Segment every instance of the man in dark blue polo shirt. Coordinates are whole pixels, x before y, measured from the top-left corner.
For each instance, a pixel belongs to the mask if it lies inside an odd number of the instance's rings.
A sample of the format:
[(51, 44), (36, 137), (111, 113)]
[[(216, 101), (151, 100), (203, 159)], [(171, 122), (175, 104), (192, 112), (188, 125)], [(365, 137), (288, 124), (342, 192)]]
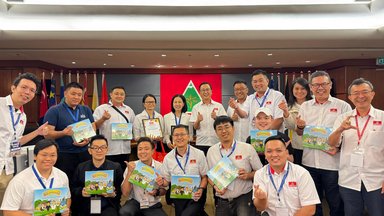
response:
[(78, 82), (72, 82), (67, 84), (64, 91), (65, 101), (49, 109), (44, 118), (44, 122), (48, 122), (48, 133), (44, 138), (51, 139), (55, 139), (59, 146), (59, 156), (55, 166), (66, 173), (70, 181), (77, 165), (84, 161), (91, 160), (87, 150), (88, 138), (79, 143), (75, 142), (71, 137), (73, 133), (72, 128), (68, 125), (87, 119), (89, 119), (92, 123), (95, 130), (94, 120), (91, 109), (87, 106), (79, 105), (83, 97), (83, 88)]

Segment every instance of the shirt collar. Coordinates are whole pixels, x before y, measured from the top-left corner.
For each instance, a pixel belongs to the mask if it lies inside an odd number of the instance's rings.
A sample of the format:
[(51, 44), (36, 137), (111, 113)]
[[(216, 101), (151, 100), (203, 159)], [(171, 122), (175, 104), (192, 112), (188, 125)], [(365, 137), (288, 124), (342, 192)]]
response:
[[(370, 110), (367, 116), (372, 116), (370, 117), (375, 118), (375, 111), (374, 113), (375, 108), (371, 105)], [(356, 107), (352, 112), (352, 116), (358, 116), (357, 113)]]
[(318, 103), (316, 98), (313, 99), (312, 104), (314, 105), (318, 104), (323, 105), (328, 103), (328, 102), (332, 103), (334, 100), (334, 99), (330, 94), (326, 102), (322, 103), (323, 104)]
[[(268, 91), (269, 91), (269, 87), (268, 86), (262, 97), (265, 96)], [(255, 97), (260, 98), (257, 92), (255, 92)]]
[(73, 107), (69, 107), (69, 105), (64, 101), (63, 102), (63, 106), (64, 106), (70, 109), (71, 110), (75, 110), (78, 109), (79, 105), (76, 105), (75, 109), (71, 108)]
[[(288, 161), (286, 161), (286, 162), (283, 169), (285, 171), (281, 172), (283, 173), (287, 172), (287, 168), (288, 166), (287, 165)], [(273, 176), (275, 174), (275, 170), (271, 167), (273, 166), (268, 166), (270, 167), (270, 171)]]
[[(9, 95), (5, 97), (6, 101), (6, 105), (9, 106), (11, 106), (15, 109), (13, 105), (13, 101), (12, 100), (11, 95)], [(22, 107), (19, 107), (21, 108), (17, 110), (18, 111), (14, 113), (22, 113)]]
[[(221, 143), (220, 142), (219, 147), (220, 149), (224, 150), (224, 149)], [(230, 147), (231, 148), (232, 148), (235, 142), (235, 141), (234, 139)]]
[(37, 167), (36, 163), (34, 163), (34, 166), (37, 173), (39, 177), (45, 181), (47, 181), (53, 178), (54, 178), (54, 168), (53, 166), (49, 177), (47, 178), (49, 179), (44, 178), (40, 173)]
[[(123, 102), (121, 106), (117, 106), (117, 108), (122, 107), (126, 107), (126, 106)], [(112, 100), (109, 100), (109, 104), (112, 106), (113, 106), (112, 102), (110, 101)]]

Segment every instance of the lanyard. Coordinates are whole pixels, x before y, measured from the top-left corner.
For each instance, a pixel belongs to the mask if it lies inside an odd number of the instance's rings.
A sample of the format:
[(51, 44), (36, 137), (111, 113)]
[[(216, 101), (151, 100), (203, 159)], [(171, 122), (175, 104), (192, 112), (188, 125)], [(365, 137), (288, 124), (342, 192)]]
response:
[(16, 135), (16, 127), (19, 122), (21, 115), (19, 112), (18, 117), (16, 120), (16, 123), (14, 120), (13, 107), (11, 106), (9, 106), (11, 119), (12, 119), (12, 123), (14, 132), (14, 135)]
[(182, 116), (182, 112), (180, 115), (179, 121), (177, 121), (177, 117), (175, 113), (174, 114), (176, 127), (178, 125), (180, 125)]
[(179, 167), (181, 168), (184, 174), (186, 174), (186, 166), (188, 162), (190, 151), (190, 147), (188, 144), (187, 154), (184, 166), (184, 168), (182, 167), (180, 162), (177, 156), (177, 147), (175, 150), (175, 157)]
[[(231, 152), (225, 157), (228, 157), (229, 158), (233, 153), (236, 147), (236, 141), (235, 141), (232, 147)], [(223, 159), (223, 155), (220, 148), (220, 154)]]
[[(148, 117), (148, 119), (152, 119), (151, 118), (148, 112), (146, 110), (145, 112), (147, 113)], [(155, 118), (155, 112), (153, 112), (153, 118)]]
[(360, 142), (363, 135), (370, 119), (371, 117), (370, 115), (367, 120), (368, 121), (366, 121), (364, 126), (360, 134), (360, 131), (358, 123), (357, 114), (355, 117), (357, 131), (358, 139), (358, 145), (360, 145)]
[(270, 91), (270, 89), (268, 89), (268, 90), (265, 95), (264, 94), (261, 104), (259, 101), (256, 95), (255, 94), (255, 98), (257, 102), (258, 103), (260, 108), (264, 106), (265, 101)]
[(67, 107), (66, 108), (68, 112), (71, 116), (74, 121), (74, 122), (78, 122), (79, 118), (79, 109), (76, 110), (76, 116), (74, 115), (73, 114), (71, 110)]
[(272, 181), (273, 186), (277, 193), (279, 203), (280, 201), (280, 196), (279, 196), (282, 189), (284, 185), (286, 179), (288, 175), (290, 166), (289, 167), (289, 163), (288, 165), (287, 171), (284, 175), (281, 183), (279, 187), (279, 188), (278, 190), (273, 179), (270, 169), (271, 169), (269, 164), (268, 167), (268, 172), (270, 179), (271, 183)]
[[(44, 183), (42, 181), (41, 176), (40, 178), (34, 166), (33, 164), (32, 169), (33, 171), (35, 176), (38, 180), (40, 184), (41, 184), (44, 189), (46, 189), (46, 187)], [(52, 178), (50, 184), (49, 189), (51, 189), (53, 185), (54, 179), (55, 178)]]

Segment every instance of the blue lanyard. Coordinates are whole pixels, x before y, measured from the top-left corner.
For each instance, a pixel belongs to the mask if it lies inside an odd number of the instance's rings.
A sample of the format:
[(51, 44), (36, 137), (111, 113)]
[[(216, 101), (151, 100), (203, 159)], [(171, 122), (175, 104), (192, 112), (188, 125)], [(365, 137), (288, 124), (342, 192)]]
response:
[(265, 95), (264, 94), (261, 104), (259, 101), (256, 95), (255, 94), (255, 98), (256, 100), (259, 105), (259, 107), (263, 107), (266, 99), (270, 91), (270, 89), (268, 89), (268, 90)]
[(288, 162), (288, 166), (287, 171), (284, 175), (281, 183), (279, 187), (279, 188), (278, 190), (274, 182), (270, 169), (270, 165), (268, 165), (268, 172), (270, 179), (271, 183), (272, 181), (273, 186), (277, 193), (278, 199), (279, 202), (280, 200), (280, 196), (279, 196), (281, 191), (283, 187), (289, 172), (289, 169), (290, 167)]
[[(145, 112), (147, 113), (148, 117), (148, 119), (152, 119), (151, 118), (148, 112), (146, 110)], [(155, 118), (155, 112), (153, 112), (153, 118)]]
[(11, 106), (9, 106), (11, 119), (12, 119), (12, 123), (14, 132), (14, 135), (16, 135), (16, 127), (20, 120), (21, 115), (19, 112), (18, 117), (16, 120), (16, 123), (14, 120), (13, 107)]
[(78, 122), (79, 118), (79, 109), (76, 110), (76, 116), (74, 115), (73, 114), (71, 110), (67, 107), (66, 108), (68, 112), (71, 116), (74, 121), (77, 122)]
[[(40, 178), (34, 166), (33, 164), (32, 169), (33, 171), (35, 176), (38, 180), (40, 184), (41, 184), (44, 189), (46, 189), (46, 187), (44, 183), (42, 181), (41, 176)], [(53, 185), (54, 179), (55, 178), (52, 178), (50, 184), (49, 189), (51, 189)]]
[[(225, 157), (228, 157), (229, 158), (233, 153), (236, 147), (236, 141), (235, 141), (232, 147), (231, 152)], [(222, 158), (223, 158), (223, 153), (222, 155), (221, 148), (219, 151)]]
[(175, 157), (179, 167), (181, 168), (184, 174), (186, 174), (186, 168), (189, 158), (190, 150), (190, 146), (188, 145), (187, 153), (185, 162), (184, 167), (184, 168), (182, 167), (180, 162), (177, 156), (177, 147), (175, 150)]
[(175, 113), (174, 112), (175, 122), (176, 126), (180, 124), (181, 123), (182, 113), (181, 114), (179, 120), (180, 121), (177, 121), (177, 117)]

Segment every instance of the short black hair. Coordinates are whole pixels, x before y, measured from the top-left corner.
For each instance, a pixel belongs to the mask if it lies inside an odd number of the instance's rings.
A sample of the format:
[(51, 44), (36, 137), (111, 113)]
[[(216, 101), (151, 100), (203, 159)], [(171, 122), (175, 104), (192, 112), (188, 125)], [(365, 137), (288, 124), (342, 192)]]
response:
[(367, 84), (371, 89), (371, 91), (375, 91), (374, 90), (373, 84), (369, 81), (363, 78), (358, 78), (354, 80), (353, 80), (351, 84), (349, 85), (348, 90), (348, 95), (351, 95), (351, 90), (353, 86), (361, 85), (363, 84)]
[(154, 98), (156, 104), (157, 102), (157, 101), (156, 97), (152, 94), (145, 94), (142, 99), (142, 103), (145, 103), (146, 98), (150, 97)]
[(234, 124), (233, 120), (229, 117), (225, 115), (220, 115), (222, 116), (217, 116), (215, 120), (213, 125), (215, 130), (216, 130), (216, 127), (220, 124), (228, 123), (229, 122), (232, 126), (233, 128)]
[(117, 86), (113, 87), (110, 91), (111, 94), (115, 89), (121, 89), (125, 92), (123, 93), (126, 93), (125, 88), (122, 86)]
[(93, 136), (90, 141), (90, 146), (92, 146), (93, 142), (96, 140), (104, 140), (106, 143), (108, 147), (108, 141), (105, 137), (104, 135), (95, 135), (97, 136)]
[(233, 87), (237, 84), (243, 84), (247, 86), (247, 85), (246, 81), (240, 80), (238, 80), (233, 83)]
[(137, 149), (141, 143), (144, 142), (149, 142), (151, 144), (151, 148), (154, 149), (155, 147), (155, 143), (151, 138), (147, 137), (140, 137), (138, 141), (137, 142)]
[(268, 80), (269, 80), (267, 72), (261, 69), (258, 69), (254, 71), (251, 76), (251, 80), (254, 76), (258, 75), (262, 75)]
[(181, 98), (184, 104), (184, 106), (182, 108), (181, 112), (184, 113), (188, 110), (188, 108), (187, 104), (186, 99), (183, 95), (179, 94), (177, 94), (173, 96), (171, 102), (171, 110), (174, 114), (175, 112), (175, 108), (174, 110), (173, 104), (174, 100), (178, 97)]
[(212, 87), (210, 83), (208, 82), (202, 82), (199, 86), (199, 92), (200, 90), (202, 85), (209, 85), (209, 86), (212, 91)]
[(266, 138), (264, 142), (264, 146), (266, 147), (266, 144), (270, 141), (277, 140), (281, 142), (282, 142), (284, 147), (287, 148), (285, 143), (287, 142), (281, 135), (277, 134), (278, 135), (269, 136), (271, 137)]
[(189, 133), (189, 129), (187, 125), (186, 125), (181, 124), (177, 125), (173, 127), (172, 128), (171, 134), (173, 135), (175, 129), (182, 128), (184, 128), (185, 129), (187, 133)]
[(40, 151), (47, 148), (51, 146), (55, 146), (58, 154), (59, 149), (58, 145), (54, 140), (50, 139), (43, 139), (39, 141), (35, 144), (34, 151), (33, 151), (35, 156), (37, 156)]
[(14, 86), (18, 86), (18, 85), (22, 79), (26, 79), (31, 81), (35, 83), (36, 87), (36, 91), (38, 91), (40, 88), (41, 83), (36, 76), (36, 75), (26, 72), (28, 73), (25, 73), (21, 74), (14, 79), (13, 84)]
[(69, 83), (65, 86), (64, 91), (65, 91), (71, 88), (78, 88), (82, 90), (83, 92), (84, 88), (81, 84), (80, 84), (77, 82), (71, 82)]
[(332, 81), (329, 74), (325, 71), (318, 70), (316, 71), (310, 75), (309, 83), (312, 84), (312, 80), (317, 77), (323, 76), (327, 77), (330, 83), (332, 83)]

